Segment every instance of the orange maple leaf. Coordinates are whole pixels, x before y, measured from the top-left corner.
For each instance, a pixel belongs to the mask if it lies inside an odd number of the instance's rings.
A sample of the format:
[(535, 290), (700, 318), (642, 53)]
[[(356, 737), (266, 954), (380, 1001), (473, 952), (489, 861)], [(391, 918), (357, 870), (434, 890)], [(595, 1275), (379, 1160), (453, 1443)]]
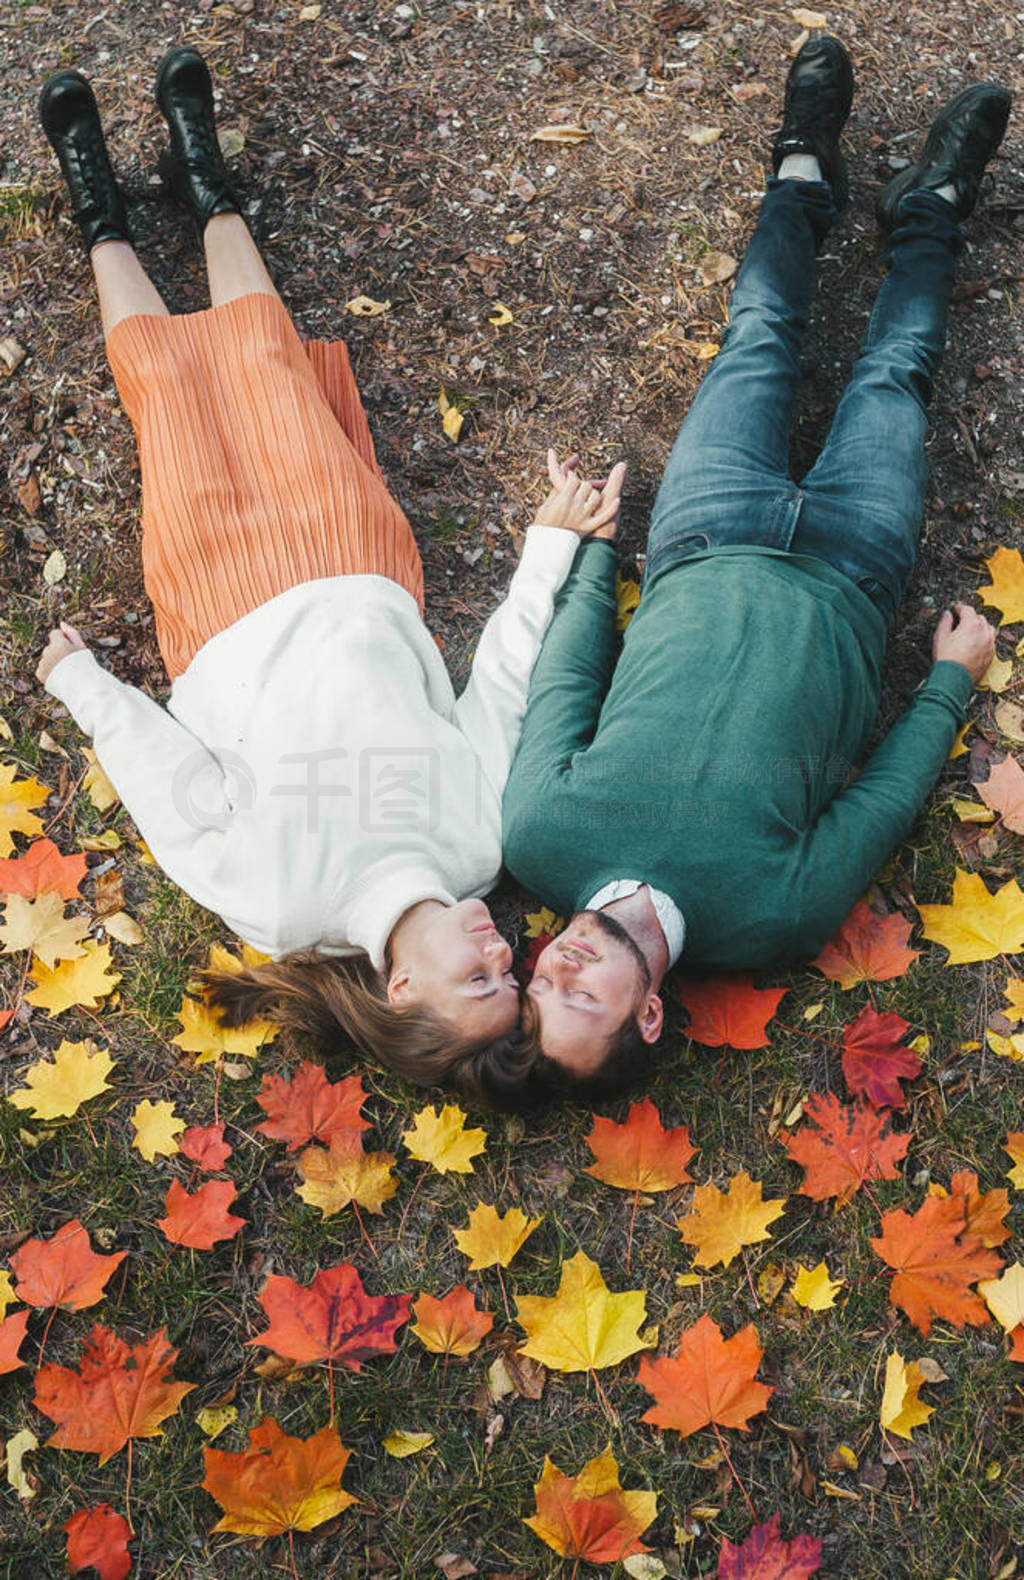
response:
[(921, 952), (907, 947), (912, 925), (899, 913), (879, 915), (863, 900), (859, 900), (834, 937), (810, 964), (823, 973), (827, 979), (837, 982), (844, 991), (863, 981), (881, 981), (901, 977)]
[(365, 1292), (358, 1270), (347, 1262), (318, 1272), (307, 1289), (285, 1275), (270, 1275), (258, 1299), (272, 1325), (247, 1343), (264, 1347), (294, 1362), (335, 1361), (357, 1373), (366, 1359), (396, 1350), (395, 1330), (409, 1320), (409, 1295), (370, 1296)]
[(16, 894), (32, 900), (45, 892), (55, 893), (65, 900), (78, 898), (78, 889), (87, 871), (87, 859), (84, 853), (64, 857), (49, 838), (34, 840), (21, 857), (0, 860), (0, 894)]
[(249, 1535), (264, 1536), (310, 1531), (356, 1501), (339, 1484), (351, 1451), (343, 1447), (334, 1426), (325, 1427), (308, 1439), (287, 1436), (274, 1419), (265, 1416), (259, 1426), (250, 1430), (248, 1447), (237, 1454), (204, 1447), (206, 1473), (201, 1486), (220, 1504), (225, 1513), (213, 1530)]
[(696, 1187), (690, 1213), (676, 1222), (684, 1243), (696, 1247), (694, 1266), (711, 1267), (721, 1261), (726, 1268), (745, 1246), (770, 1238), (768, 1225), (784, 1213), (785, 1199), (762, 1200), (762, 1183), (752, 1181), (744, 1169), (730, 1179), (728, 1191), (723, 1193), (712, 1183)]
[(202, 1172), (217, 1172), (223, 1169), (233, 1150), (230, 1144), (225, 1141), (225, 1123), (222, 1121), (208, 1126), (191, 1126), (179, 1137), (179, 1149), (182, 1154), (197, 1165)]
[(620, 1484), (618, 1467), (610, 1448), (588, 1463), (575, 1479), (564, 1474), (546, 1457), (540, 1481), (534, 1487), (537, 1514), (523, 1521), (549, 1546), (563, 1557), (583, 1558), (593, 1564), (618, 1563), (625, 1558), (651, 1550), (638, 1539), (657, 1514), (657, 1493), (623, 1490)]
[(743, 1051), (768, 1046), (766, 1027), (788, 989), (782, 988), (756, 989), (750, 975), (681, 983), (678, 996), (690, 1014), (690, 1023), (686, 1028), (686, 1036), (708, 1046), (729, 1046)]
[(10, 1258), (10, 1264), (17, 1277), (16, 1296), (27, 1304), (38, 1307), (62, 1307), (69, 1310), (80, 1310), (95, 1304), (103, 1298), (106, 1283), (128, 1253), (124, 1250), (105, 1257), (91, 1251), (88, 1233), (79, 1220), (74, 1219), (62, 1226), (49, 1240), (33, 1239), (26, 1241)]
[(774, 1389), (754, 1380), (763, 1354), (755, 1327), (751, 1324), (726, 1341), (714, 1320), (705, 1312), (693, 1326), (683, 1332), (677, 1357), (641, 1357), (636, 1380), (654, 1399), (656, 1404), (645, 1412), (641, 1419), (665, 1430), (675, 1430), (685, 1437), (710, 1424), (748, 1430), (748, 1418), (764, 1410)]
[(1024, 1190), (1024, 1132), (1008, 1132), (1003, 1148), (1010, 1158), (1013, 1166), (1007, 1173), (1007, 1177), (1016, 1189)]
[(178, 1353), (167, 1344), (166, 1328), (131, 1349), (112, 1331), (96, 1324), (83, 1348), (79, 1372), (49, 1362), (38, 1369), (35, 1380), (35, 1406), (59, 1425), (46, 1445), (97, 1454), (102, 1467), (130, 1438), (160, 1436), (160, 1423), (176, 1412), (183, 1397), (196, 1385), (170, 1380), (170, 1370)]
[(835, 1095), (811, 1093), (804, 1103), (804, 1113), (809, 1123), (793, 1135), (783, 1130), (780, 1137), (791, 1159), (807, 1170), (798, 1192), (818, 1201), (837, 1197), (837, 1207), (846, 1204), (866, 1180), (899, 1178), (895, 1164), (906, 1155), (911, 1135), (891, 1133), (890, 1117), (858, 1100), (853, 1106), (843, 1106)]
[(197, 1249), (211, 1249), (218, 1242), (233, 1238), (248, 1220), (226, 1211), (237, 1196), (237, 1189), (232, 1181), (208, 1180), (190, 1195), (178, 1181), (172, 1181), (165, 1199), (166, 1216), (156, 1223), (170, 1243)]
[(844, 1028), (843, 1072), (851, 1095), (863, 1095), (875, 1108), (905, 1106), (906, 1096), (900, 1084), (901, 1079), (913, 1080), (921, 1071), (921, 1063), (916, 1054), (901, 1044), (910, 1023), (893, 1012), (877, 1013), (867, 1005), (855, 1019)]
[(984, 1324), (990, 1319), (983, 1300), (970, 1289), (974, 1283), (991, 1277), (1003, 1266), (999, 1258), (968, 1232), (964, 1198), (959, 1196), (929, 1197), (913, 1215), (900, 1210), (886, 1212), (881, 1219), (882, 1234), (869, 1243), (895, 1272), (890, 1291), (891, 1303), (901, 1307), (926, 1338), (934, 1316), (957, 1326)]
[(999, 547), (985, 563), (992, 579), (976, 589), (983, 602), (999, 610), (1003, 616), (999, 625), (1007, 625), (1024, 618), (1024, 562), (1018, 550)]
[(416, 1321), (410, 1330), (431, 1353), (465, 1356), (476, 1350), (493, 1325), (493, 1314), (478, 1310), (472, 1292), (464, 1285), (457, 1285), (444, 1297), (438, 1299), (422, 1292), (411, 1308)]
[(767, 1523), (755, 1526), (741, 1545), (736, 1545), (723, 1536), (717, 1571), (718, 1580), (808, 1580), (820, 1569), (824, 1543), (803, 1533), (787, 1542), (780, 1538), (780, 1517), (776, 1513)]
[(18, 1351), (25, 1338), (30, 1312), (26, 1310), (17, 1312), (0, 1320), (0, 1376), (25, 1366), (26, 1363), (18, 1357)]
[(984, 803), (1000, 814), (1003, 826), (1012, 832), (1024, 833), (1024, 772), (1012, 756), (1007, 755), (1003, 761), (990, 768), (988, 779), (976, 785)]
[(1010, 1207), (1008, 1192), (1004, 1188), (981, 1193), (977, 1174), (971, 1171), (958, 1171), (951, 1178), (950, 1195), (962, 1198), (965, 1208), (967, 1232), (988, 1249), (1001, 1245), (1011, 1237), (1011, 1231), (1003, 1221)]
[(593, 1127), (586, 1140), (597, 1161), (583, 1170), (606, 1184), (623, 1189), (644, 1192), (669, 1190), (692, 1180), (686, 1166), (697, 1150), (691, 1145), (687, 1126), (665, 1129), (657, 1109), (649, 1098), (632, 1105), (623, 1124), (595, 1115)]
[(107, 1504), (101, 1504), (75, 1513), (62, 1527), (67, 1537), (67, 1557), (70, 1573), (75, 1574), (86, 1568), (95, 1570), (101, 1580), (123, 1580), (132, 1567), (127, 1545), (133, 1534), (128, 1522)]
[(333, 1135), (344, 1130), (359, 1132), (369, 1129), (369, 1122), (361, 1117), (360, 1110), (367, 1097), (360, 1078), (353, 1074), (334, 1084), (328, 1080), (322, 1067), (305, 1060), (290, 1080), (274, 1074), (264, 1076), (257, 1100), (268, 1116), (267, 1120), (256, 1126), (257, 1132), (287, 1143), (287, 1150), (292, 1151), (316, 1139), (328, 1144)]

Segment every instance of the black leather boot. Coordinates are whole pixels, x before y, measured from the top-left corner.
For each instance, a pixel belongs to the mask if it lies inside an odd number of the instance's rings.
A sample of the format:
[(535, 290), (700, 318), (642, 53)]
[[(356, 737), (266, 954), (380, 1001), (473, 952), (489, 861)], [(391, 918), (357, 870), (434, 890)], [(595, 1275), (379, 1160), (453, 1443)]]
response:
[(954, 207), (959, 220), (968, 216), (975, 206), (984, 169), (1000, 144), (1006, 128), (1011, 104), (1010, 92), (996, 83), (983, 83), (964, 88), (943, 106), (929, 131), (920, 160), (895, 176), (880, 192), (876, 201), (876, 215), (883, 230), (894, 229), (900, 199), (911, 190), (934, 190), (950, 184), (955, 191)]
[(839, 149), (839, 137), (850, 111), (853, 93), (853, 72), (850, 58), (840, 41), (829, 35), (814, 36), (804, 44), (790, 67), (786, 83), (783, 121), (772, 148), (772, 169), (777, 176), (782, 161), (790, 154), (809, 154), (818, 158), (823, 178), (831, 185), (837, 209), (845, 207), (849, 192), (846, 162)]
[(98, 243), (113, 240), (132, 241), (124, 204), (109, 160), (95, 97), (87, 80), (75, 70), (64, 70), (51, 77), (42, 90), (39, 103), (39, 115), (46, 135), (56, 153), (70, 194), (72, 216), (80, 227), (86, 246), (90, 249)]
[(200, 236), (214, 215), (240, 212), (216, 135), (211, 78), (203, 57), (192, 47), (178, 46), (169, 51), (161, 61), (156, 80), (156, 102), (169, 126), (171, 147), (158, 160), (158, 171), (167, 188), (192, 211)]

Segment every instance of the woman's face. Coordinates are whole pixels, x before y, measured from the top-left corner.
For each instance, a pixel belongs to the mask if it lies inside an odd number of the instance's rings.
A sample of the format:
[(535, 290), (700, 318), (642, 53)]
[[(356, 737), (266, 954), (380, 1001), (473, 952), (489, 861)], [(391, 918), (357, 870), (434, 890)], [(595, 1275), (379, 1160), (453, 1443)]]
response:
[[(519, 1023), (520, 1009), (519, 989), (512, 968), (513, 950), (496, 929), (487, 906), (481, 900), (469, 899), (433, 911), (429, 927), (421, 930), (412, 944), (403, 950), (400, 974), (393, 973), (388, 995), (393, 1003), (410, 1002), (428, 1008), (455, 1025), (461, 1035), (481, 1042), (507, 1034)], [(392, 991), (395, 979), (402, 981), (401, 991)]]

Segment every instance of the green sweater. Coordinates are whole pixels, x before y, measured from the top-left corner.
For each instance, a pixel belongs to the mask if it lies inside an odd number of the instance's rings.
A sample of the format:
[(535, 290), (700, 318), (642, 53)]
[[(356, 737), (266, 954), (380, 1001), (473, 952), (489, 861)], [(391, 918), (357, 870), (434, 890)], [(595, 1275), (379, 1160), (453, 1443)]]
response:
[(646, 588), (616, 663), (614, 549), (597, 540), (581, 546), (534, 671), (521, 740), (504, 799), (504, 850), (507, 866), (521, 883), (566, 916), (583, 907), (599, 888), (616, 877), (644, 881), (672, 896), (686, 920), (685, 961), (718, 967), (747, 968), (810, 958), (834, 932), (893, 848), (905, 837), (948, 756), (973, 683), (961, 664), (937, 662), (904, 714), (851, 782), (875, 720), (887, 631), (883, 616), (853, 582), (821, 560), (749, 547), (716, 550), (670, 569)]

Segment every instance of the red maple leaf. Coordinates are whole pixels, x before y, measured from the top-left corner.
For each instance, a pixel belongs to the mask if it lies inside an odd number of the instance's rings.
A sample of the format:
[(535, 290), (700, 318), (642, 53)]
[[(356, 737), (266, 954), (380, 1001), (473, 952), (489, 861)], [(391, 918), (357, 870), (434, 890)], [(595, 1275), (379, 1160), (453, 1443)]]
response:
[(271, 1074), (264, 1076), (258, 1102), (269, 1118), (254, 1129), (272, 1139), (286, 1141), (289, 1152), (316, 1140), (329, 1144), (331, 1137), (343, 1130), (360, 1132), (369, 1128), (369, 1122), (361, 1117), (360, 1110), (367, 1096), (359, 1076), (349, 1076), (336, 1083), (329, 1082), (320, 1066), (305, 1060), (290, 1080)]
[(217, 1172), (222, 1170), (233, 1150), (225, 1140), (225, 1122), (205, 1126), (191, 1126), (180, 1136), (179, 1147), (181, 1153), (195, 1163), (204, 1172)]
[(178, 1181), (172, 1181), (165, 1199), (167, 1216), (156, 1222), (170, 1243), (198, 1249), (211, 1249), (218, 1242), (233, 1238), (247, 1221), (243, 1218), (226, 1211), (237, 1196), (237, 1189), (232, 1181), (208, 1180), (190, 1195)]
[(993, 1251), (985, 1249), (968, 1230), (964, 1197), (927, 1197), (920, 1208), (912, 1215), (900, 1210), (886, 1212), (881, 1219), (882, 1234), (869, 1242), (883, 1260), (895, 1270), (890, 1292), (891, 1303), (902, 1308), (926, 1338), (934, 1316), (957, 1326), (986, 1324), (990, 1319), (984, 1301), (971, 1290), (971, 1285), (994, 1276), (1003, 1264)]
[(18, 1299), (37, 1307), (62, 1307), (69, 1310), (81, 1310), (103, 1299), (105, 1284), (128, 1254), (125, 1250), (105, 1257), (91, 1251), (88, 1232), (77, 1218), (62, 1226), (49, 1240), (29, 1239), (10, 1258), (11, 1266), (17, 1276), (16, 1294)]
[(168, 1345), (165, 1328), (131, 1349), (113, 1332), (97, 1324), (84, 1345), (79, 1372), (50, 1363), (40, 1367), (35, 1376), (35, 1406), (59, 1425), (46, 1445), (97, 1454), (101, 1466), (131, 1438), (158, 1436), (161, 1422), (176, 1412), (183, 1397), (196, 1385), (172, 1381), (169, 1373), (178, 1353)]
[(65, 857), (49, 838), (34, 840), (21, 857), (0, 860), (0, 894), (14, 894), (33, 899), (44, 893), (52, 892), (67, 900), (77, 899), (79, 887), (87, 872), (87, 857), (82, 853)]
[(75, 1574), (86, 1568), (94, 1569), (102, 1580), (123, 1580), (132, 1567), (127, 1545), (133, 1534), (128, 1522), (106, 1503), (76, 1512), (63, 1526), (67, 1539), (67, 1556), (70, 1573)]
[(774, 1389), (754, 1380), (763, 1354), (755, 1327), (751, 1324), (726, 1341), (714, 1320), (705, 1312), (695, 1324), (681, 1335), (678, 1357), (641, 1357), (636, 1382), (654, 1397), (655, 1405), (644, 1413), (641, 1419), (666, 1430), (675, 1430), (685, 1437), (711, 1423), (748, 1431), (749, 1417), (764, 1410)]
[(409, 1295), (368, 1296), (355, 1266), (344, 1263), (318, 1272), (307, 1289), (285, 1275), (270, 1275), (258, 1300), (272, 1323), (266, 1331), (249, 1341), (294, 1362), (335, 1361), (357, 1373), (366, 1359), (396, 1350), (395, 1331), (409, 1319)]
[(30, 1313), (26, 1310), (14, 1313), (0, 1321), (0, 1376), (15, 1370), (27, 1363), (18, 1358), (18, 1351), (25, 1338)]
[(879, 915), (872, 911), (864, 900), (859, 900), (833, 939), (828, 942), (811, 964), (846, 990), (863, 981), (881, 981), (902, 977), (921, 953), (906, 946), (913, 925), (899, 913)]
[(624, 1124), (595, 1115), (593, 1127), (586, 1140), (597, 1161), (583, 1171), (616, 1188), (645, 1192), (670, 1190), (683, 1183), (693, 1183), (686, 1166), (697, 1150), (691, 1145), (687, 1126), (665, 1129), (653, 1101), (646, 1099), (632, 1104)]
[(897, 1179), (895, 1164), (906, 1155), (911, 1135), (892, 1133), (889, 1115), (858, 1101), (852, 1106), (843, 1106), (835, 1095), (811, 1093), (804, 1103), (804, 1113), (809, 1123), (794, 1134), (783, 1131), (780, 1137), (791, 1159), (804, 1167), (807, 1172), (798, 1192), (818, 1201), (837, 1197), (837, 1207), (844, 1205), (867, 1179)]
[(878, 1013), (866, 1006), (851, 1024), (844, 1027), (843, 1071), (851, 1094), (864, 1096), (874, 1107), (903, 1107), (907, 1100), (899, 1080), (913, 1079), (920, 1073), (921, 1063), (916, 1054), (900, 1043), (910, 1024), (893, 1012)]
[(717, 1572), (718, 1580), (807, 1580), (820, 1569), (823, 1547), (822, 1540), (802, 1534), (787, 1543), (780, 1538), (780, 1516), (776, 1513), (766, 1524), (755, 1526), (741, 1545), (735, 1545), (727, 1538), (723, 1538)]
[(690, 1014), (690, 1023), (685, 1030), (688, 1037), (709, 1046), (728, 1046), (741, 1050), (756, 1049), (768, 1045), (766, 1026), (788, 989), (782, 988), (756, 989), (751, 976), (747, 975), (713, 979), (701, 983), (685, 982), (679, 985), (679, 998)]

